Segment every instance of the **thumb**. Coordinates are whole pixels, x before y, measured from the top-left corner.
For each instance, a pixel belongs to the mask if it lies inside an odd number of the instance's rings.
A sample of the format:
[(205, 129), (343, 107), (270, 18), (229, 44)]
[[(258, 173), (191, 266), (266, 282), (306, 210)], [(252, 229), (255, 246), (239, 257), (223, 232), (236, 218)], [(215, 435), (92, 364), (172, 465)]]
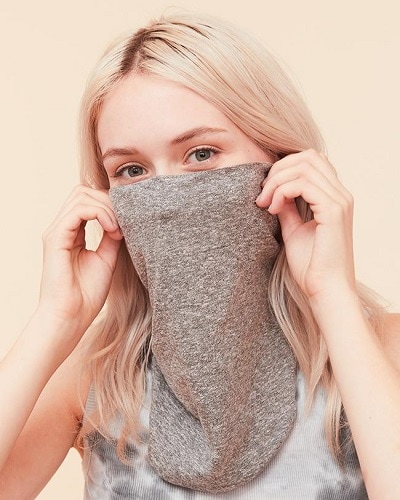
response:
[(104, 231), (102, 238), (98, 247), (96, 251), (97, 255), (105, 262), (112, 272), (114, 271), (116, 264), (119, 249), (123, 238), (122, 236), (118, 239), (113, 238), (108, 232)]
[(277, 214), (280, 222), (283, 241), (286, 242), (297, 228), (302, 225), (303, 222), (300, 216), (294, 199), (285, 203), (284, 208)]

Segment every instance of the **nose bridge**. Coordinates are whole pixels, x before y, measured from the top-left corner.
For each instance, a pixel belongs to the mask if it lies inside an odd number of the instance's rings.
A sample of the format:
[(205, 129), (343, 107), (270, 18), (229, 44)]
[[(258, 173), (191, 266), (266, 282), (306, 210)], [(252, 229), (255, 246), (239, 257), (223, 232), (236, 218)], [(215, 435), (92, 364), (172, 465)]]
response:
[(153, 167), (155, 176), (176, 175), (182, 174), (183, 170), (182, 166), (178, 164), (178, 163), (167, 158), (160, 158), (154, 162)]

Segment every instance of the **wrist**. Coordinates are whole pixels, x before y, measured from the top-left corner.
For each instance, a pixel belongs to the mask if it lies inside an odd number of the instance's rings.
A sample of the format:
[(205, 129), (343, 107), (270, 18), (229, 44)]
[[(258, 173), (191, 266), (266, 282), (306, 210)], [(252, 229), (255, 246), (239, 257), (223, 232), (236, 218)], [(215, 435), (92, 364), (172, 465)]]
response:
[(351, 284), (347, 282), (338, 282), (340, 283), (335, 283), (318, 292), (315, 293), (309, 297), (309, 301), (311, 306), (317, 308), (322, 304), (326, 305), (327, 303), (334, 302), (338, 302), (346, 300), (351, 300), (358, 299), (358, 293), (357, 289), (356, 284)]
[(377, 337), (370, 323), (366, 312), (356, 290), (343, 288), (344, 289), (332, 290), (313, 298), (314, 300), (310, 302), (312, 311), (322, 336), (325, 340), (331, 362), (335, 370), (342, 363), (344, 359), (360, 353), (360, 346), (373, 346), (374, 351), (376, 348)]
[(26, 351), (30, 350), (32, 357), (40, 357), (53, 370), (64, 361), (77, 345), (84, 332), (78, 317), (73, 320), (68, 320), (50, 311), (44, 307), (39, 305), (28, 322), (17, 342)]
[(348, 285), (344, 285), (342, 286), (332, 287), (316, 294), (309, 298), (309, 302), (314, 316), (318, 323), (330, 320), (331, 316), (333, 315), (338, 318), (343, 316), (351, 311), (364, 315), (362, 305), (356, 288)]

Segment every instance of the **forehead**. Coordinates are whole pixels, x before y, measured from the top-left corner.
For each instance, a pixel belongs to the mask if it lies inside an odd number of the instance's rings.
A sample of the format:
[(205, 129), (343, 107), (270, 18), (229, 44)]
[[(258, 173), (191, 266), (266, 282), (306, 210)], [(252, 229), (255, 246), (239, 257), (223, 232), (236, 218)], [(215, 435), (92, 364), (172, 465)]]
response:
[(215, 106), (195, 92), (181, 85), (159, 78), (141, 75), (128, 75), (112, 89), (106, 97), (99, 116), (97, 132), (100, 146), (102, 150), (109, 145), (127, 141), (133, 137), (138, 138), (155, 135), (169, 137), (180, 134), (189, 128), (209, 126), (227, 128), (236, 128), (232, 122)]

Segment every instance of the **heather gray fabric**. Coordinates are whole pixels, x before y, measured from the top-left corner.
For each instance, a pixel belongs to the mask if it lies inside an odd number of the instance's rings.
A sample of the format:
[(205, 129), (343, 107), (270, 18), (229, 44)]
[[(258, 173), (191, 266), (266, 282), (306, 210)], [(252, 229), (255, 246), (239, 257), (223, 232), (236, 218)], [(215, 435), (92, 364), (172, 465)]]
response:
[(153, 311), (152, 338), (153, 364), (152, 403), (150, 413), (149, 461), (164, 480), (187, 488), (216, 493), (233, 489), (251, 480), (269, 463), (289, 435), (296, 417), (296, 365), (294, 357), (268, 305), (267, 287), (279, 247), (275, 236), (279, 230), (277, 219), (254, 204), (270, 165), (257, 163), (176, 176), (164, 176), (129, 185), (116, 187), (110, 190), (111, 199), (135, 267), (143, 283), (148, 289)]
[[(174, 485), (163, 480), (148, 463), (149, 410), (151, 402), (151, 369), (147, 369), (146, 399), (141, 409), (140, 418), (143, 428), (141, 435), (142, 441), (139, 445), (129, 442), (124, 452), (132, 461), (128, 464), (120, 462), (117, 453), (117, 440), (121, 434), (121, 419), (117, 418), (107, 427), (112, 439), (107, 440), (96, 430), (85, 438), (84, 456), (82, 465), (85, 478), (85, 500), (271, 500), (368, 500), (355, 448), (351, 440), (345, 445), (343, 440), (343, 466), (339, 466), (329, 449), (326, 438), (324, 418), (327, 401), (325, 391), (320, 385), (317, 389), (311, 409), (307, 408), (306, 398), (307, 392), (305, 377), (299, 371), (297, 378), (297, 418), (289, 437), (266, 467), (251, 481), (242, 486), (228, 492), (216, 494), (200, 492)], [(96, 409), (94, 389), (92, 385), (87, 400), (84, 419)]]

